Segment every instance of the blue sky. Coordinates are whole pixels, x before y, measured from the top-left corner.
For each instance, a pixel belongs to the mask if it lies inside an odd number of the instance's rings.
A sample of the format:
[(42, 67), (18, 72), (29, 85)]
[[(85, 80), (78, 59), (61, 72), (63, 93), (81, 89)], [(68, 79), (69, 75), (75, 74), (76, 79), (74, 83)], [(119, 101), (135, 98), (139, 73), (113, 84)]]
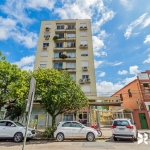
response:
[(150, 69), (150, 2), (147, 0), (31, 0), (0, 0), (0, 49), (7, 58), (9, 62), (17, 64), (21, 68), (25, 70), (32, 69), (33, 67), (38, 39), (40, 24), (42, 20), (71, 19), (91, 19), (92, 23), (94, 53), (95, 59), (95, 69), (98, 95), (111, 95), (118, 90), (136, 78), (137, 73), (143, 71)]

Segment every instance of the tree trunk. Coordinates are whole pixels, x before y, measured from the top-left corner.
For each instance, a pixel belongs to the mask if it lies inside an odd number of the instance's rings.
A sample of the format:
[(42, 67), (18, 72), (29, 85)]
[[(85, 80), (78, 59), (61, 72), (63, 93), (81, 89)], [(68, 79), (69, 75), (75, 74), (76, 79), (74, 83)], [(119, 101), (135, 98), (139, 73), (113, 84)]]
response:
[(55, 122), (56, 116), (54, 115), (52, 115), (52, 127), (56, 126), (55, 125)]

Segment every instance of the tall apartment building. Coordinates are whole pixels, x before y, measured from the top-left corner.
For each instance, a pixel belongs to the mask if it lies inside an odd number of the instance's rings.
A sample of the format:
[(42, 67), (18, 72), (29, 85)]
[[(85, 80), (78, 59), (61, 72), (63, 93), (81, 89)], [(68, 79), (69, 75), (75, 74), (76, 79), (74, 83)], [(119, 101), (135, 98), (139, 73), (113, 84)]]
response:
[(120, 97), (123, 103), (120, 105), (127, 108), (133, 109), (134, 112), (133, 113), (134, 120), (136, 123), (138, 128), (140, 129), (144, 129), (149, 128), (150, 130), (150, 70), (146, 70), (145, 72), (142, 72), (137, 75), (137, 79), (136, 79), (118, 91), (114, 94), (111, 96), (116, 96)]
[(76, 19), (74, 20), (64, 20), (46, 21), (42, 21), (41, 25), (39, 38), (36, 56), (34, 68), (34, 70), (38, 69), (39, 67), (44, 68), (53, 68), (63, 70), (68, 72), (73, 78), (76, 82), (76, 83), (81, 85), (81, 88), (86, 95), (89, 100), (90, 101), (94, 100), (97, 96), (96, 91), (96, 83), (95, 79), (94, 62), (93, 50), (92, 39), (91, 23), (90, 19)]

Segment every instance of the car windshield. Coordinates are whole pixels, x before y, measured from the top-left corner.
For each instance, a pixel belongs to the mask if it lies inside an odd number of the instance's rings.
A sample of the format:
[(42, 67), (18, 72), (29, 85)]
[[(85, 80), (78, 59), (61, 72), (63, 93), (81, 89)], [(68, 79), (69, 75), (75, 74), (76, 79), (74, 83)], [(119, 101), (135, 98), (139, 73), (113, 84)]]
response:
[(129, 126), (129, 122), (125, 120), (117, 120), (116, 122), (115, 120), (113, 126)]
[(24, 125), (20, 124), (22, 123), (16, 122), (14, 123), (18, 126), (24, 127)]

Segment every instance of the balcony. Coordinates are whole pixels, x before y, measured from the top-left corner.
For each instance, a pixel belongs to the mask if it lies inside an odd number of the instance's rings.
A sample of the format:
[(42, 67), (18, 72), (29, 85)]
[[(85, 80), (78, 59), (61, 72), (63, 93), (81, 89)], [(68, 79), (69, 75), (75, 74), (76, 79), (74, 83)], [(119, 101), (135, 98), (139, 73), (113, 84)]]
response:
[(74, 27), (67, 27), (66, 30), (66, 32), (75, 32), (76, 30), (76, 28)]
[(87, 30), (87, 26), (82, 26), (81, 25), (80, 30)]
[(61, 56), (53, 58), (53, 61), (64, 61), (62, 62), (67, 61), (76, 61), (76, 57), (71, 57), (67, 56), (64, 54), (61, 55)]
[(88, 48), (88, 44), (80, 44), (79, 48), (80, 46), (80, 49), (87, 49)]

